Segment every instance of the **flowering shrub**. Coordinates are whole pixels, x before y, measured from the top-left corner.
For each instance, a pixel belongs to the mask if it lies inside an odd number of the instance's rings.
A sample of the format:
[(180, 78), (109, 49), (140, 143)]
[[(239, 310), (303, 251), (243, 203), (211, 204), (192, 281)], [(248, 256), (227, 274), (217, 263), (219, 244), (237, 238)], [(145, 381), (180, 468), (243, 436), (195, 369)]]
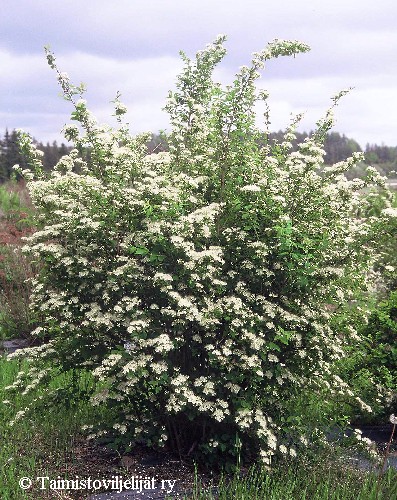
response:
[(333, 362), (341, 356), (346, 340), (329, 328), (329, 304), (350, 299), (356, 287), (364, 287), (374, 239), (375, 217), (356, 218), (365, 188), (377, 175), (371, 170), (366, 180), (348, 181), (343, 174), (363, 158), (358, 154), (331, 167), (324, 167), (322, 141), (333, 123), (332, 109), (345, 92), (338, 94), (324, 119), (318, 122), (316, 131), (300, 145), (298, 153), (290, 151), (299, 116), (291, 122), (281, 143), (273, 144), (255, 126), (257, 101), (266, 103), (267, 93), (257, 92), (255, 83), (266, 60), (308, 51), (304, 43), (275, 40), (263, 52), (255, 53), (250, 66), (241, 67), (232, 84), (224, 88), (212, 79), (213, 69), (225, 55), (222, 36), (191, 60), (183, 53), (184, 68), (166, 105), (171, 121), (168, 153), (146, 154), (147, 135), (130, 136), (122, 120), (125, 110), (117, 95), (115, 106), (118, 129), (98, 125), (80, 95), (84, 88), (72, 86), (66, 74), (58, 72), (53, 53), (47, 52), (49, 64), (55, 69), (66, 97), (75, 105), (72, 118), (81, 124), (65, 127), (65, 138), (74, 141), (75, 149), (62, 158), (48, 178), (41, 173), (40, 156), (26, 135), (21, 135), (22, 148), (30, 154), (32, 171), (24, 173), (43, 228), (28, 239), (27, 251), (44, 265), (34, 282), (32, 306), (44, 319), (34, 333), (45, 341), (41, 346), (17, 353), (32, 358), (33, 372), (20, 374), (11, 388), (17, 390), (46, 382), (54, 370), (66, 371), (77, 368), (91, 370), (102, 388), (92, 396), (92, 405), (108, 405), (112, 416), (95, 435), (111, 434), (120, 446), (129, 447), (138, 442), (217, 462), (260, 456), (267, 465), (274, 455), (297, 454), (291, 439), (305, 444), (304, 425), (294, 413), (293, 401), (308, 389), (323, 394), (346, 393), (348, 386), (332, 370)]

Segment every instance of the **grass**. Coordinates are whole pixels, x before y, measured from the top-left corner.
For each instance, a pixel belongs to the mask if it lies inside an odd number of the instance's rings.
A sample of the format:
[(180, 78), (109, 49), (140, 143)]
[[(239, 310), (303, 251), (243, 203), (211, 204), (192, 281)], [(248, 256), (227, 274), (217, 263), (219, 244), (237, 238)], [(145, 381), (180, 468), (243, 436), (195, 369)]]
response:
[[(18, 482), (21, 477), (29, 477), (34, 478), (48, 475), (55, 478), (59, 475), (66, 478), (69, 471), (73, 469), (73, 455), (78, 444), (80, 426), (87, 422), (92, 415), (92, 408), (86, 403), (82, 402), (72, 405), (68, 399), (57, 410), (44, 409), (30, 417), (24, 417), (11, 427), (8, 424), (16, 411), (23, 410), (26, 400), (19, 397), (10, 398), (10, 393), (3, 388), (12, 383), (16, 374), (22, 367), (20, 361), (16, 360), (7, 361), (4, 356), (0, 357), (0, 496), (1, 500), (8, 500), (52, 498), (36, 491), (24, 492), (19, 486)], [(52, 389), (63, 386), (64, 377), (60, 376), (51, 381)], [(40, 392), (36, 392), (31, 398), (40, 396)], [(8, 404), (1, 403), (5, 400), (10, 400)]]
[(33, 264), (32, 260), (23, 254), (21, 249), (24, 244), (23, 237), (29, 235), (33, 230), (33, 209), (24, 183), (10, 182), (0, 186), (0, 340), (15, 337), (28, 337), (34, 326), (29, 308), (30, 284), (27, 280), (34, 275), (38, 266)]
[(203, 492), (197, 487), (194, 493), (185, 499), (204, 500), (227, 500), (231, 499), (242, 500), (369, 500), (395, 500), (397, 496), (397, 471), (389, 469), (382, 477), (378, 486), (378, 476), (374, 473), (366, 473), (349, 469), (333, 462), (328, 456), (324, 462), (320, 461), (316, 463), (307, 463), (301, 461), (276, 467), (270, 472), (255, 466), (250, 469), (245, 477), (236, 476), (231, 480), (222, 480), (214, 492)]
[[(22, 477), (47, 476), (51, 477), (74, 478), (76, 473), (76, 450), (79, 445), (79, 428), (91, 418), (93, 409), (84, 401), (73, 405), (66, 399), (56, 411), (46, 410), (35, 414), (30, 418), (24, 418), (9, 428), (8, 423), (16, 411), (23, 409), (22, 397), (11, 398), (4, 386), (11, 384), (16, 374), (21, 368), (21, 362), (0, 357), (0, 402), (10, 399), (10, 404), (0, 404), (0, 432), (1, 436), (0, 459), (0, 499), (6, 500), (60, 498), (88, 498), (88, 492), (71, 494), (49, 492), (34, 490), (22, 491), (17, 481)], [(314, 462), (302, 459), (281, 464), (270, 472), (255, 466), (248, 470), (245, 475), (226, 476), (214, 485), (213, 492), (200, 490), (198, 479), (196, 486), (186, 499), (253, 500), (323, 500), (392, 500), (397, 498), (397, 471), (390, 470), (381, 477), (378, 490), (378, 476), (374, 473), (368, 473), (352, 470), (327, 456), (318, 459)], [(102, 470), (94, 459), (91, 470), (91, 476), (95, 478), (109, 478), (120, 471)], [(63, 381), (63, 377), (57, 377), (50, 383), (53, 388), (60, 387)], [(98, 408), (98, 417), (106, 418)], [(81, 383), (86, 384), (83, 376)], [(41, 393), (36, 393), (33, 397), (37, 397)]]
[(31, 201), (24, 181), (17, 182), (15, 181), (8, 181), (7, 183), (0, 185), (0, 210), (5, 213), (15, 211), (31, 212), (33, 209)]
[(22, 205), (21, 200), (18, 192), (9, 189), (9, 187), (5, 185), (0, 185), (0, 209), (5, 213), (14, 210), (22, 210)]

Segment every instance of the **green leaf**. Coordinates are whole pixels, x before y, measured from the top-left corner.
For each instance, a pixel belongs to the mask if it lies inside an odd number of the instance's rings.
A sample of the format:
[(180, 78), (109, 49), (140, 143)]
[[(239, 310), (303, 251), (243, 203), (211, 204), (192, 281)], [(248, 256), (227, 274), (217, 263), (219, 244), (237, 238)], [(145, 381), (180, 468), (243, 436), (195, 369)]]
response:
[(276, 344), (272, 342), (268, 342), (266, 345), (269, 351), (270, 350), (275, 350), (279, 352), (281, 351), (281, 347)]
[(130, 254), (139, 255), (146, 255), (150, 252), (149, 251), (147, 248), (143, 247), (130, 246), (128, 249), (128, 253)]
[(275, 337), (274, 341), (279, 341), (285, 345), (288, 345), (294, 333), (294, 331), (285, 330), (281, 327), (279, 327), (279, 330)]

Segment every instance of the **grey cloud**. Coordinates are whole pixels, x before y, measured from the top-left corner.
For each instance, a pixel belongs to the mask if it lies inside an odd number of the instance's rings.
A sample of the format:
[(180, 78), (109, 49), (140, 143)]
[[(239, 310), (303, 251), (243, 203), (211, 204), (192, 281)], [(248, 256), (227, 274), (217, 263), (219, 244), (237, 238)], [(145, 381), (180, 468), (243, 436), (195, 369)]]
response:
[[(88, 100), (103, 120), (111, 109), (108, 103), (118, 90), (122, 91), (124, 100), (131, 110), (133, 127), (158, 129), (166, 123), (160, 110), (169, 88), (173, 86), (179, 67), (178, 52), (181, 48), (191, 56), (219, 33), (226, 33), (228, 54), (219, 71), (224, 82), (230, 81), (240, 65), (248, 63), (251, 53), (261, 49), (273, 38), (299, 39), (311, 44), (312, 52), (297, 57), (271, 61), (265, 69), (260, 85), (272, 91), (275, 109), (280, 117), (307, 107), (311, 116), (324, 109), (331, 94), (347, 86), (356, 86), (356, 92), (346, 98), (349, 119), (340, 121), (339, 125), (353, 131), (361, 142), (368, 140), (397, 142), (396, 122), (389, 111), (397, 100), (395, 51), (397, 44), (395, 25), (397, 6), (394, 0), (382, 0), (375, 3), (371, 0), (324, 0), (320, 2), (287, 0), (273, 2), (262, 0), (171, 0), (133, 1), (129, 0), (84, 2), (73, 0), (54, 2), (50, 0), (3, 0), (0, 21), (0, 126), (19, 127), (26, 123), (37, 131), (38, 138), (53, 137), (67, 119), (71, 107), (57, 97), (59, 92), (54, 75), (46, 65), (42, 46), (50, 43), (57, 56), (62, 70), (67, 71), (75, 82), (84, 81), (88, 84)], [(275, 116), (275, 124), (283, 121)]]
[[(397, 9), (394, 0), (383, 0), (377, 3), (367, 0), (324, 0), (320, 3), (310, 1), (281, 0), (277, 2), (258, 0), (233, 1), (229, 0), (173, 0), (169, 2), (158, 0), (131, 2), (130, 0), (83, 2), (72, 0), (57, 2), (50, 0), (21, 0), (17, 3), (10, 0), (4, 0), (0, 23), (3, 47), (23, 53), (40, 51), (43, 44), (50, 43), (60, 51), (75, 51), (84, 47), (85, 51), (121, 59), (166, 55), (175, 56), (180, 49), (195, 51), (211, 40), (221, 31), (229, 35), (236, 57), (246, 57), (249, 52), (260, 49), (268, 41), (274, 38), (300, 38), (304, 40), (314, 33), (327, 37), (331, 28), (336, 27), (338, 33), (372, 33), (387, 30), (395, 30), (395, 16)], [(338, 35), (323, 41), (330, 46), (338, 42)]]

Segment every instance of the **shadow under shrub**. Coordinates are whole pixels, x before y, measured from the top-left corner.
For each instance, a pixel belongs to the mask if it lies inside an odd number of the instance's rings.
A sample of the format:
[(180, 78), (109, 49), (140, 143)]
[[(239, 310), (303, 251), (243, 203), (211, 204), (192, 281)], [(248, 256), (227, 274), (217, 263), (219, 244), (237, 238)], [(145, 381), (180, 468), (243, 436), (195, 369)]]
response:
[[(232, 84), (224, 88), (212, 79), (212, 71), (225, 55), (222, 36), (191, 59), (183, 54), (184, 68), (166, 104), (172, 128), (167, 138), (169, 152), (147, 155), (147, 135), (131, 137), (121, 118), (127, 110), (116, 97), (115, 114), (121, 125), (116, 129), (98, 125), (81, 97), (82, 87), (76, 87), (57, 68), (53, 54), (47, 50), (48, 63), (56, 72), (66, 98), (75, 106), (71, 117), (82, 125), (82, 133), (76, 125), (66, 126), (64, 135), (76, 145), (48, 175), (42, 174), (40, 155), (27, 135), (20, 135), (21, 146), (30, 159), (32, 170), (24, 172), (32, 199), (45, 226), (30, 237), (27, 251), (44, 266), (33, 284), (32, 307), (42, 319), (34, 334), (48, 339), (46, 344), (14, 354), (30, 358), (35, 370), (17, 377), (12, 388), (18, 391), (32, 380), (45, 385), (52, 377), (48, 362), (62, 372), (80, 368), (91, 371), (102, 386), (91, 399), (92, 404), (106, 406), (112, 414), (90, 437), (111, 435), (119, 447), (127, 450), (139, 443), (172, 451), (212, 465), (233, 464), (259, 458), (268, 466), (275, 455), (295, 457), (299, 447), (309, 444), (304, 415), (296, 415), (294, 404), (308, 387), (322, 395), (326, 407), (338, 392), (344, 394), (349, 387), (334, 371), (334, 362), (342, 356), (348, 339), (334, 332), (329, 325), (331, 313), (325, 305), (348, 301), (356, 290), (367, 286), (367, 269), (372, 265), (377, 219), (356, 216), (365, 196), (362, 188), (377, 181), (376, 170), (369, 170), (365, 180), (347, 180), (344, 173), (362, 159), (360, 154), (333, 166), (324, 166), (323, 139), (333, 123), (332, 107), (318, 124), (316, 131), (293, 151), (292, 143), (300, 116), (293, 120), (280, 144), (268, 144), (264, 133), (256, 129), (255, 103), (266, 103), (267, 94), (254, 86), (266, 60), (309, 50), (300, 42), (276, 41), (252, 58), (251, 66), (242, 67)], [(344, 90), (332, 99), (336, 106)], [(91, 162), (84, 161), (89, 148)]]

